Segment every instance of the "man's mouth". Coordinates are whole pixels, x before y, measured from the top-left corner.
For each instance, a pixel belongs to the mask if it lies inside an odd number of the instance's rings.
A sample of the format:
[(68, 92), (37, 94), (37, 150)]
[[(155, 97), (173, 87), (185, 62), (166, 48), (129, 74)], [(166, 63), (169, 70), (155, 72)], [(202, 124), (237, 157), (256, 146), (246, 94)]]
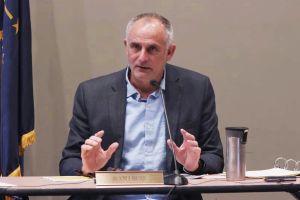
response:
[(139, 64), (137, 67), (144, 70), (148, 70), (152, 68), (144, 66), (139, 66)]

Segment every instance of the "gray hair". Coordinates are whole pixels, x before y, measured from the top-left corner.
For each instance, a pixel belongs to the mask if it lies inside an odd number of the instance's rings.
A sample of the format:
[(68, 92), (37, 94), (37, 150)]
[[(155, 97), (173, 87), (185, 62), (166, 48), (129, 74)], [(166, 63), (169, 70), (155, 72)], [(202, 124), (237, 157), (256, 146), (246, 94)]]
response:
[(127, 38), (132, 27), (135, 22), (141, 19), (146, 18), (155, 19), (159, 21), (162, 25), (164, 25), (166, 33), (167, 33), (167, 43), (168, 45), (172, 43), (174, 38), (174, 34), (172, 25), (169, 20), (161, 15), (160, 15), (156, 13), (142, 13), (132, 18), (128, 23), (126, 29), (126, 38)]

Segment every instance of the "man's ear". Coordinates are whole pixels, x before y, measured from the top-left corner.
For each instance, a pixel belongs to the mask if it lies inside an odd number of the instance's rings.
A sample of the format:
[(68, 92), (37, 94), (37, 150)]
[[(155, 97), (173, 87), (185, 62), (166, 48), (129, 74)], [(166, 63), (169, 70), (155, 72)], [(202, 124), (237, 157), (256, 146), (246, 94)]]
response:
[(127, 45), (127, 40), (125, 38), (123, 41), (125, 48)]
[(168, 49), (167, 52), (167, 61), (171, 60), (171, 59), (173, 56), (176, 50), (176, 45), (174, 44), (170, 44)]

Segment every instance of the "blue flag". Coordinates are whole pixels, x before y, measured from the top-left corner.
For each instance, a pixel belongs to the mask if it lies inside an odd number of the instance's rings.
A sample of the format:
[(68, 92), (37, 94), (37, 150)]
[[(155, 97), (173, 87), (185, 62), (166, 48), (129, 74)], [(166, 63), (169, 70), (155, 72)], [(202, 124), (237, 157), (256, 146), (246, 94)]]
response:
[(1, 44), (0, 54), (0, 110), (0, 176), (22, 176), (23, 172), (23, 155), (25, 148), (35, 142), (34, 121), (34, 108), (33, 95), (32, 72), (31, 37), (31, 28), (30, 17), (29, 0), (0, 0), (0, 46)]

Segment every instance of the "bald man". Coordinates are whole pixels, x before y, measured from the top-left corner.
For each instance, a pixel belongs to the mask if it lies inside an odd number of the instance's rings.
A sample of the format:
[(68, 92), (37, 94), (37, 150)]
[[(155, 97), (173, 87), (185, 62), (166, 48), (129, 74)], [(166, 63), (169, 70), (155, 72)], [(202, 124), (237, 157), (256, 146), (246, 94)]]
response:
[[(175, 52), (177, 46), (173, 42), (173, 27), (167, 18), (155, 13), (143, 13), (130, 20), (127, 26), (124, 44), (128, 60), (128, 66), (122, 70), (111, 74), (86, 81), (80, 84), (76, 93), (68, 140), (63, 152), (63, 156), (60, 163), (60, 175), (76, 175), (76, 171), (80, 171), (84, 175), (92, 174), (97, 170), (119, 169), (124, 170), (162, 170), (168, 173), (174, 171), (174, 164), (171, 149), (173, 143), (177, 163), (181, 172), (193, 174), (214, 173), (222, 172), (224, 163), (222, 146), (218, 129), (218, 120), (216, 112), (214, 91), (209, 78), (196, 72), (168, 64)], [(168, 199), (167, 195), (157, 195), (153, 195), (93, 196), (76, 197), (87, 199)], [(163, 91), (173, 140), (168, 137), (161, 95), (158, 88), (150, 84), (154, 79)], [(184, 195), (173, 195), (173, 199), (202, 199), (200, 194), (186, 194)]]

